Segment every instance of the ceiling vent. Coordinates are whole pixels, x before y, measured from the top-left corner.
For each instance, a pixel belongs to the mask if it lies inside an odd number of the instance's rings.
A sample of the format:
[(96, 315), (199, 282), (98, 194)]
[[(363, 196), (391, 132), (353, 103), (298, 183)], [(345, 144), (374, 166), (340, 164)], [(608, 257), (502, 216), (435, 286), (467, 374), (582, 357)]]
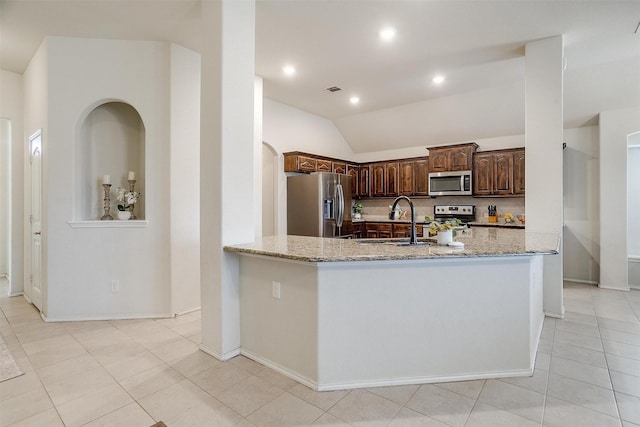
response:
[(342, 90), (341, 88), (336, 86), (333, 86), (326, 89), (326, 90), (333, 93), (334, 92), (340, 91)]

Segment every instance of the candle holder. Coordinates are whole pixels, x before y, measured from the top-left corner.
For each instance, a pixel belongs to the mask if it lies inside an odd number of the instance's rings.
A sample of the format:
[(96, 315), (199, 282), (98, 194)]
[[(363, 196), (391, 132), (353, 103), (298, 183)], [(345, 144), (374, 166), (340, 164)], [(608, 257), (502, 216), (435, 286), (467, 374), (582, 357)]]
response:
[[(137, 219), (136, 215), (134, 214), (134, 210), (135, 204), (130, 204), (128, 208), (128, 209), (131, 213), (131, 215), (130, 219), (133, 220)], [(129, 186), (129, 192), (130, 192), (135, 194), (135, 190), (134, 192), (136, 180), (128, 180)]]
[(113, 220), (113, 217), (109, 214), (110, 208), (110, 192), (111, 184), (102, 184), (104, 191), (104, 215), (99, 219), (104, 220)]

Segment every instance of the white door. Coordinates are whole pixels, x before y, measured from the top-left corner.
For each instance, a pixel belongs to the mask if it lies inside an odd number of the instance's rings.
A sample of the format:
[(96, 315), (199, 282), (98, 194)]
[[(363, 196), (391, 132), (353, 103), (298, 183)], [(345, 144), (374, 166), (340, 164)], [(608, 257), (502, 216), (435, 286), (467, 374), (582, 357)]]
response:
[(30, 137), (31, 190), (31, 210), (30, 214), (31, 224), (31, 266), (30, 277), (27, 286), (29, 289), (27, 296), (34, 305), (41, 311), (42, 307), (41, 268), (42, 256), (41, 234), (42, 230), (41, 223), (42, 187), (42, 145), (41, 130)]

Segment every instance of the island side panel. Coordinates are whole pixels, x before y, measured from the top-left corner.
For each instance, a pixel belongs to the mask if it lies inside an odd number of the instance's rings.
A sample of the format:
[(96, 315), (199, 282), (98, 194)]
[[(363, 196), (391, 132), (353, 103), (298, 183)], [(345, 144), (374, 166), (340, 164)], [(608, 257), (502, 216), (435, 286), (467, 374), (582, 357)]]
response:
[[(241, 353), (259, 362), (278, 370), (302, 383), (315, 388), (317, 381), (317, 329), (317, 270), (314, 264), (294, 262), (278, 258), (244, 255), (240, 257)], [(280, 299), (273, 296), (273, 281), (280, 283)]]
[[(446, 260), (389, 261), (319, 264), (318, 295), (319, 357), (318, 388), (322, 390), (480, 378), (531, 375), (534, 360), (530, 350), (532, 329), (540, 329), (530, 323), (542, 314), (542, 306), (533, 308), (531, 294), (531, 256), (487, 257)], [(531, 309), (541, 312), (533, 317)]]
[(531, 326), (530, 345), (530, 355), (535, 362), (539, 341), (544, 323), (544, 295), (543, 297), (544, 281), (543, 279), (544, 275), (544, 255), (536, 255), (530, 257), (531, 261), (530, 275), (531, 289), (530, 322)]

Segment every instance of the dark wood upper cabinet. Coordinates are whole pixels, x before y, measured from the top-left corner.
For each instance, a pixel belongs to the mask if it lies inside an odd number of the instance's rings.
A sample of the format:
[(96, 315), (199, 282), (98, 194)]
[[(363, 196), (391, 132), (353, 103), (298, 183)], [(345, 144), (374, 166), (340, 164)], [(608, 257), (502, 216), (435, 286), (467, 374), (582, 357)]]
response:
[(457, 145), (429, 148), (429, 172), (437, 172), (458, 171), (471, 170), (473, 166), (473, 156), (479, 146), (475, 143), (467, 143)]
[(509, 195), (513, 194), (513, 153), (496, 153), (494, 156), (493, 164), (494, 172), (494, 194), (499, 195)]
[(381, 163), (374, 163), (371, 165), (370, 190), (370, 195), (373, 197), (381, 197), (386, 196), (387, 191), (386, 180), (386, 163), (379, 162)]
[(415, 193), (415, 161), (403, 161), (399, 163), (399, 194), (409, 196)]
[(385, 165), (386, 169), (385, 196), (397, 196), (399, 193), (399, 162), (389, 162)]
[(316, 172), (316, 158), (302, 154), (296, 153), (284, 153), (285, 168), (285, 172)]
[(429, 172), (439, 172), (473, 170), (473, 195), (480, 197), (488, 196), (499, 197), (523, 196), (525, 192), (525, 148), (476, 152), (477, 146), (476, 142), (456, 145), (429, 148), (430, 156), (361, 164), (299, 152), (284, 153), (285, 172), (332, 172), (351, 175), (352, 179), (352, 197), (395, 197), (399, 195), (414, 196), (429, 196)]
[(524, 149), (517, 149), (515, 150), (499, 150), (486, 152), (476, 153), (474, 157), (473, 176), (473, 196), (520, 196), (524, 195)]
[(414, 195), (421, 196), (428, 196), (429, 188), (429, 182), (428, 178), (429, 168), (429, 162), (428, 158), (420, 160), (416, 160), (414, 163)]
[(514, 194), (519, 195), (525, 195), (525, 149), (520, 149), (515, 151), (513, 155), (513, 172)]
[(359, 166), (352, 164), (347, 164), (346, 169), (346, 173), (352, 177), (351, 184), (351, 189), (352, 197), (356, 197), (359, 196)]
[(359, 174), (358, 197), (371, 197), (371, 164), (359, 165)]
[(347, 172), (347, 164), (343, 162), (334, 162), (336, 161), (332, 162), (332, 172), (340, 174), (346, 174)]
[(493, 191), (493, 154), (485, 154), (477, 153), (474, 158), (473, 175), (473, 195), (491, 195)]

